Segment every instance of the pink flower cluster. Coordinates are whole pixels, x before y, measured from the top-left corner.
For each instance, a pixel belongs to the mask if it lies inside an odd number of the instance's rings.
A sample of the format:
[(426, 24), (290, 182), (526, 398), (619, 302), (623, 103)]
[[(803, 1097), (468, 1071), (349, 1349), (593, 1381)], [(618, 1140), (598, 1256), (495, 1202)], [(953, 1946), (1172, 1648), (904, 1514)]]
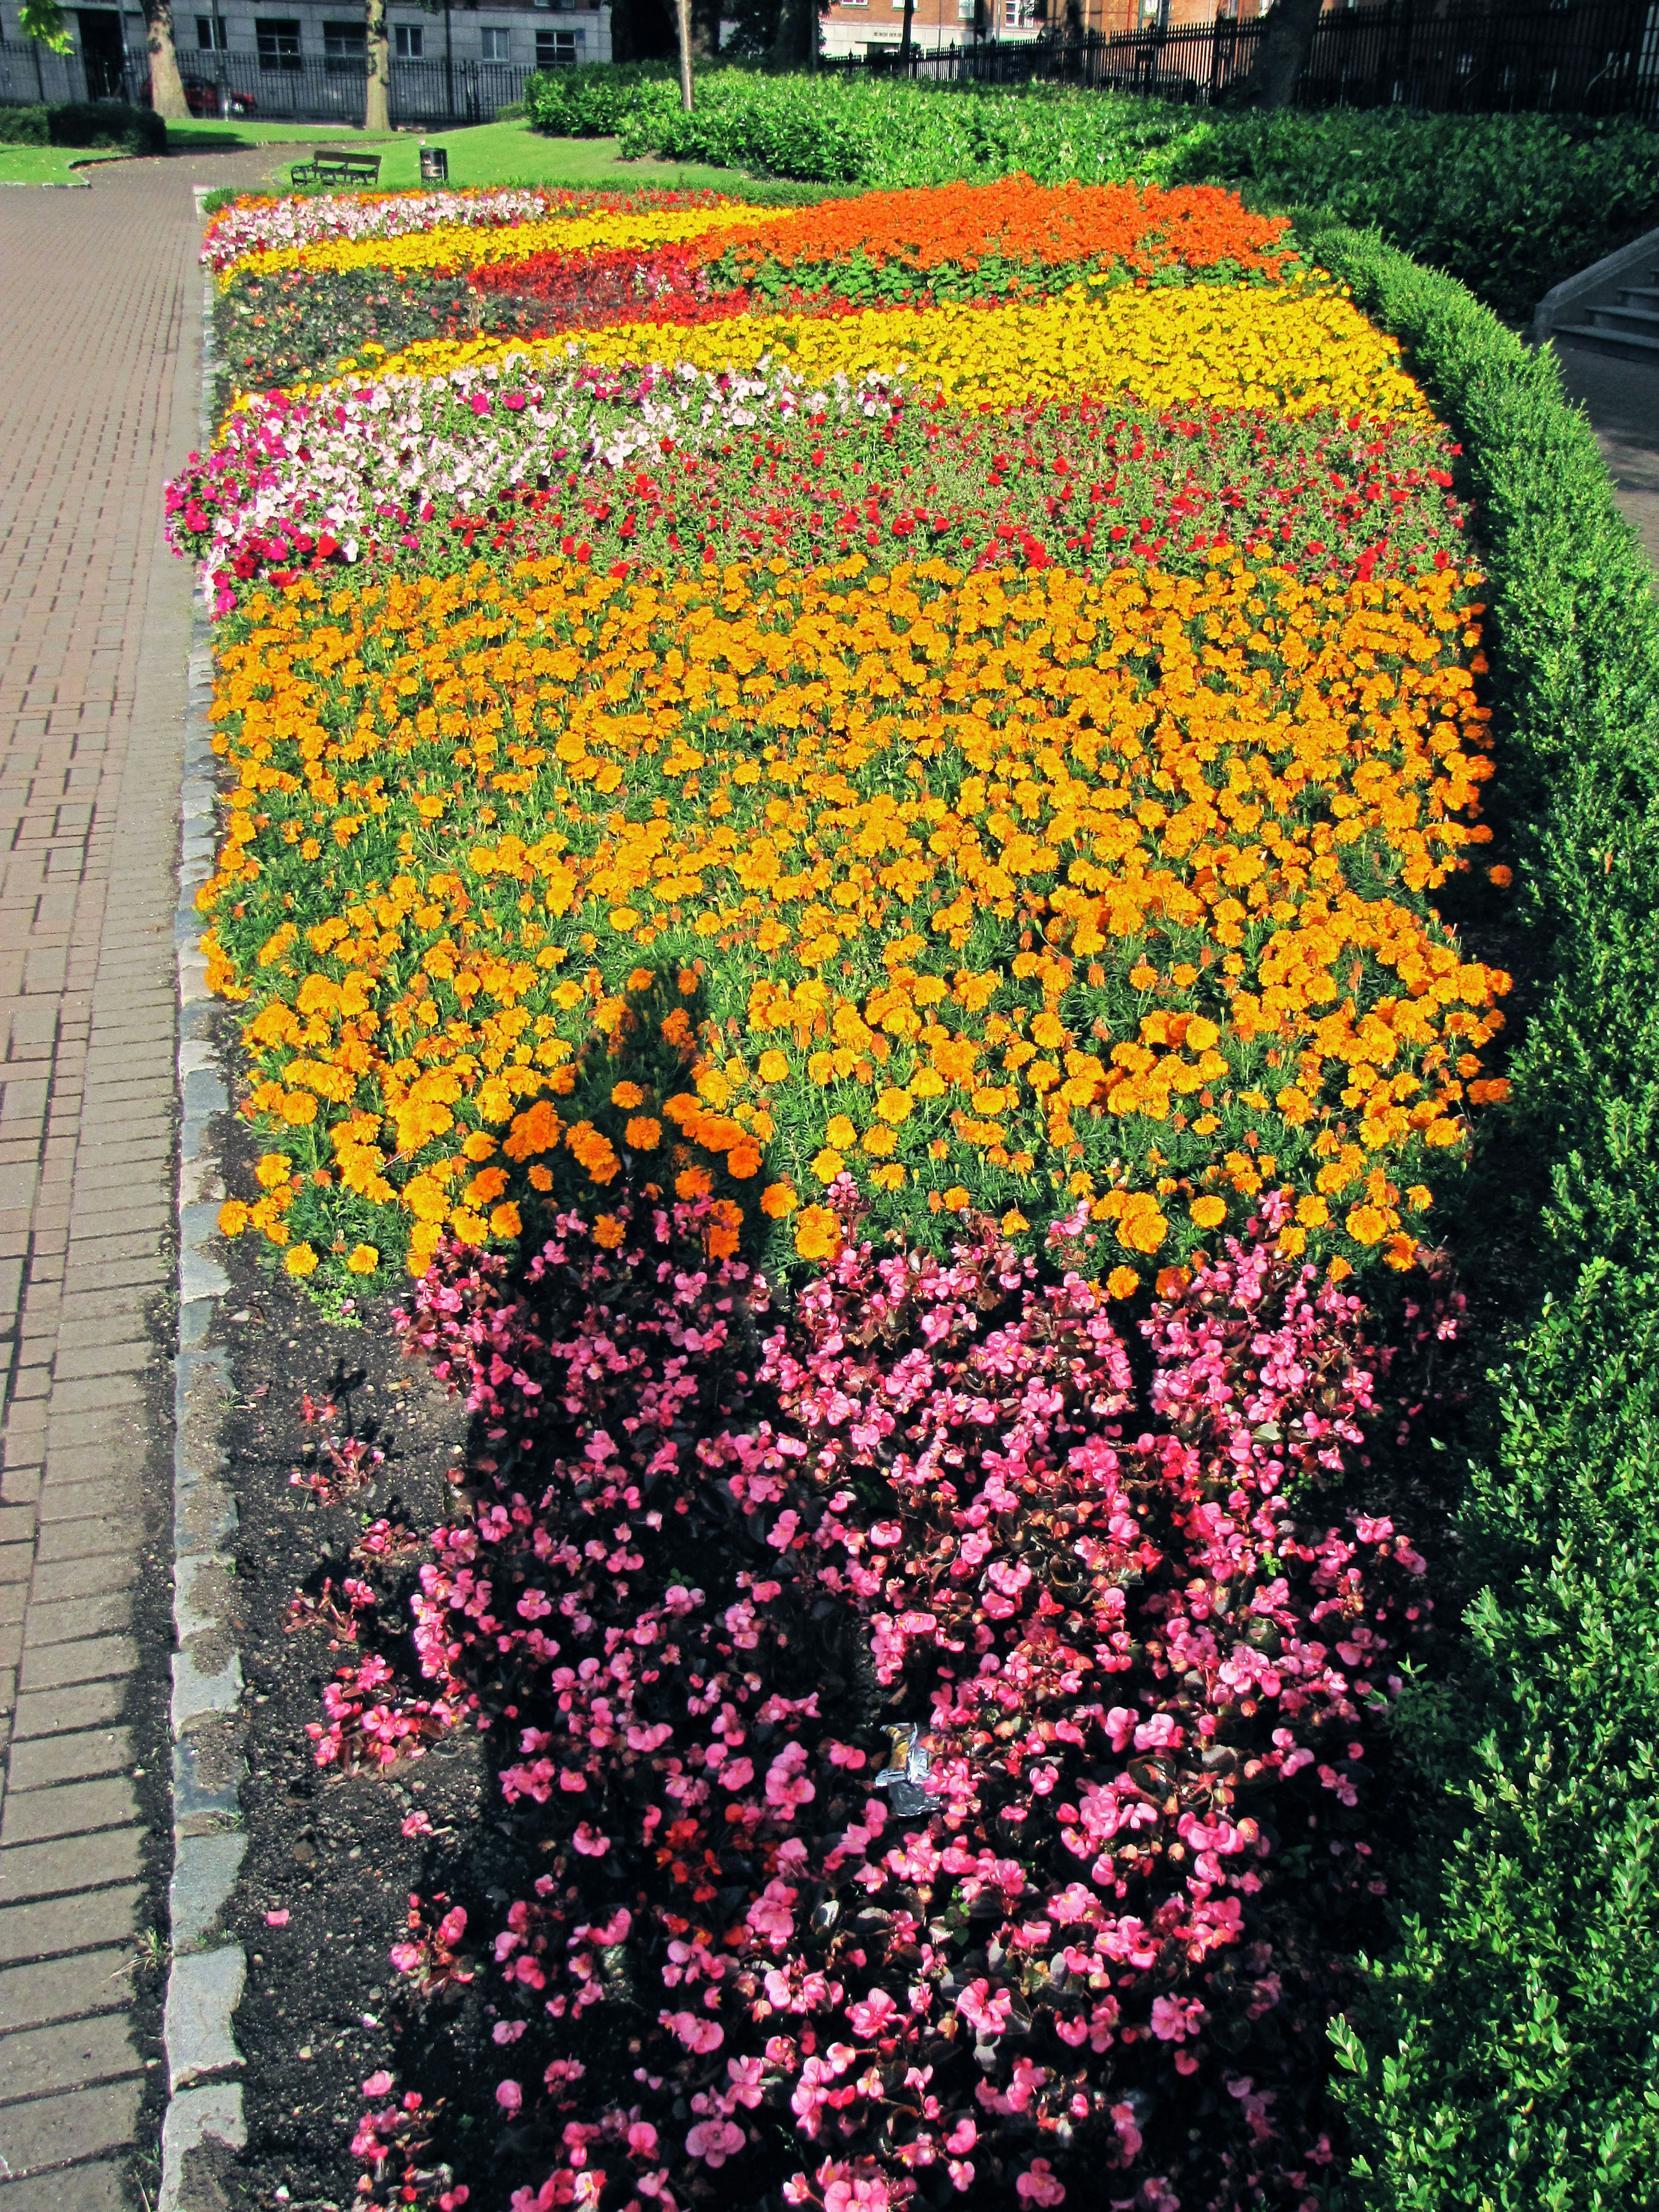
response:
[[(1085, 1217), (1059, 1225), (1048, 1274), (973, 1223), (950, 1259), (858, 1241), (780, 1317), (765, 1284), (739, 1262), (706, 1261), (697, 1206), (636, 1213), (615, 1251), (567, 1217), (514, 1288), (501, 1261), (449, 1248), (421, 1285), (404, 1332), (475, 1414), (470, 1514), (439, 1532), (415, 1602), (416, 1641), (436, 1708), (484, 1731), (533, 1871), (480, 1953), (492, 2035), (511, 2066), (495, 2096), (530, 2166), (513, 2211), (669, 2212), (704, 2194), (869, 2212), (909, 2203), (1308, 2206), (1331, 2150), (1310, 2084), (1341, 1973), (1377, 1909), (1373, 1771), (1401, 1644), (1427, 1622), (1422, 1561), (1385, 1512), (1354, 1504), (1389, 1362), (1364, 1344), (1358, 1303), (1273, 1253), (1276, 1199), (1249, 1234), (1154, 1311), (1127, 1345), (1091, 1281)], [(453, 1911), (393, 1956), (424, 1984), (461, 1939)]]

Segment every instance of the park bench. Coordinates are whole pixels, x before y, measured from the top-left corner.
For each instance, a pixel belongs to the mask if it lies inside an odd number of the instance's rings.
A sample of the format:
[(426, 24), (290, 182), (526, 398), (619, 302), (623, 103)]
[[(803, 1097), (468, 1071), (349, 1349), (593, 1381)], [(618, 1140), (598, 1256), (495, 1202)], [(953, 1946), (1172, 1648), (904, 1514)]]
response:
[(375, 184), (378, 180), (380, 156), (351, 153), (331, 148), (316, 148), (309, 162), (293, 163), (290, 173), (293, 184)]

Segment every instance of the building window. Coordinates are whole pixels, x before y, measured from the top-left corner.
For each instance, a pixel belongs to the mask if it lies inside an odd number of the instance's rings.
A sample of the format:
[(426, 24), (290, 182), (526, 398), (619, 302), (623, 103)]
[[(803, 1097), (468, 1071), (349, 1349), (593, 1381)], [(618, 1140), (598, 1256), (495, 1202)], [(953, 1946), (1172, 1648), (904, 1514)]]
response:
[(507, 63), (510, 59), (510, 33), (507, 28), (485, 27), (482, 29), (483, 60), (490, 63)]
[(348, 70), (365, 66), (367, 58), (366, 25), (361, 21), (354, 23), (333, 21), (323, 25), (325, 64), (330, 69)]
[(204, 51), (225, 51), (227, 46), (226, 25), (220, 17), (198, 15), (196, 20), (198, 49)]
[(538, 28), (536, 34), (536, 66), (541, 70), (580, 65), (582, 57), (583, 36), (582, 32)]
[(398, 59), (417, 60), (423, 58), (423, 26), (398, 25), (394, 29), (395, 55)]
[(256, 40), (260, 69), (269, 70), (296, 70), (301, 67), (300, 25), (296, 19), (265, 19), (256, 23)]

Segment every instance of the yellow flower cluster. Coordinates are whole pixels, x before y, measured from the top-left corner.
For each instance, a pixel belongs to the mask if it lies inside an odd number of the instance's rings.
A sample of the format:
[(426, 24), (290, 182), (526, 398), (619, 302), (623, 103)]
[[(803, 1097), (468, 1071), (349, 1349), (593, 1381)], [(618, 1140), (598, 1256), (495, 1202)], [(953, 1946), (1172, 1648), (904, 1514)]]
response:
[[(1022, 1221), (1060, 1189), (1090, 1197), (1124, 1255), (1175, 1261), (1274, 1178), (1300, 1193), (1285, 1248), (1369, 1249), (1409, 1265), (1426, 1157), (1460, 1140), (1465, 1104), (1503, 1095), (1480, 1067), (1509, 978), (1461, 955), (1424, 898), (1487, 832), (1474, 817), (1491, 763), (1468, 656), (1479, 646), (1477, 577), (1449, 569), (1421, 583), (1312, 585), (1220, 550), (1207, 575), (974, 573), (929, 560), (875, 574), (860, 556), (801, 574), (781, 561), (692, 578), (600, 578), (572, 562), (255, 598), (246, 638), (222, 647), (217, 715), (237, 780), (216, 875), (205, 890), (216, 987), (251, 1003), (255, 1114), (294, 1135), (263, 1200), (230, 1217), (277, 1240), (299, 1179), (415, 1217), (411, 1267), (441, 1234), (511, 1236), (552, 1154), (576, 1158), (602, 1196), (631, 1150), (703, 1189), (712, 1154), (734, 1229), (755, 1201), (774, 1219), (846, 1171), (872, 1195), (950, 1211), (975, 1201)], [(617, 1101), (613, 1136), (565, 1115), (580, 1048), (617, 1030), (640, 955), (704, 980), (709, 1015), (687, 1092)], [(803, 1252), (823, 1230), (813, 1206), (799, 1216)]]
[[(1321, 285), (1104, 289), (1085, 282), (1049, 300), (1008, 306), (954, 304), (815, 317), (757, 313), (693, 325), (619, 323), (588, 335), (580, 350), (596, 363), (653, 362), (749, 372), (769, 356), (811, 386), (840, 375), (902, 376), (965, 406), (1000, 410), (1091, 391), (1131, 390), (1150, 404), (1273, 408), (1297, 416), (1323, 408), (1419, 421), (1428, 418), (1420, 390), (1401, 367), (1399, 343), (1375, 330), (1337, 289)], [(422, 341), (386, 359), (381, 374), (441, 376), (460, 366), (504, 362), (516, 356), (543, 362), (568, 349), (563, 340), (527, 346), (520, 340)]]
[(701, 207), (553, 215), (536, 222), (492, 226), (449, 224), (393, 238), (327, 239), (246, 254), (220, 272), (217, 283), (223, 291), (239, 276), (265, 276), (295, 267), (339, 272), (371, 267), (392, 270), (474, 267), (492, 262), (516, 261), (550, 251), (574, 255), (655, 248), (737, 228), (755, 232), (779, 216), (751, 207), (728, 204)]

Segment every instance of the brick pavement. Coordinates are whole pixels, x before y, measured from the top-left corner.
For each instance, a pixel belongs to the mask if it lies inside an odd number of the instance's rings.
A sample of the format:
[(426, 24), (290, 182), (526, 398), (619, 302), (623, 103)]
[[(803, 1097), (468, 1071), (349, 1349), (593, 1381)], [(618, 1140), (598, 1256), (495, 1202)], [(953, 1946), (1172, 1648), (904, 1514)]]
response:
[(166, 1747), (137, 1741), (126, 1711), (140, 1658), (131, 1631), (144, 1522), (142, 1474), (158, 1435), (173, 1264), (176, 975), (173, 934), (190, 579), (161, 542), (161, 483), (196, 441), (201, 298), (192, 183), (255, 183), (268, 157), (242, 154), (98, 165), (88, 192), (0, 193), (0, 1353), (4, 1381), (0, 1457), (0, 2212), (104, 2212), (120, 2204), (144, 2071), (127, 2016), (145, 1834), (131, 1769)]

